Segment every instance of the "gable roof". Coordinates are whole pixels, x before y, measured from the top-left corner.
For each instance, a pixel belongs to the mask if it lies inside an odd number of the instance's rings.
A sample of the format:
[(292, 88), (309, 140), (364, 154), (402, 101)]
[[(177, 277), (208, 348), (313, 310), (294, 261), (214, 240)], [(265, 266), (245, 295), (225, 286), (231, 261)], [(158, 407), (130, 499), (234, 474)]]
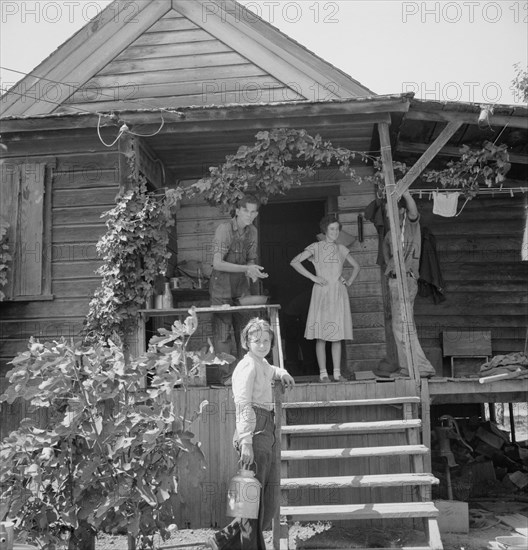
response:
[(3, 96), (1, 116), (28, 116), (60, 112), (107, 111), (127, 109), (172, 108), (194, 105), (224, 105), (233, 103), (246, 104), (268, 102), (319, 100), (371, 96), (372, 92), (341, 71), (317, 56), (234, 0), (151, 0), (147, 2), (131, 3), (127, 0), (116, 0), (74, 35)]

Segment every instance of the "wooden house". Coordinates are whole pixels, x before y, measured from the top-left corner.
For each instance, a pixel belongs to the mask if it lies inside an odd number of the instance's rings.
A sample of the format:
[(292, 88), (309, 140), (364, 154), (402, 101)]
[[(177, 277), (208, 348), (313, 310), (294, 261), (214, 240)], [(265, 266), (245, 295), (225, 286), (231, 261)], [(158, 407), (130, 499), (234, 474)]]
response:
[[(106, 229), (100, 215), (111, 207), (131, 170), (125, 159), (134, 152), (136, 167), (156, 189), (194, 182), (241, 145), (253, 144), (257, 131), (282, 127), (304, 129), (351, 150), (379, 152), (417, 167), (402, 185), (410, 185), (422, 213), (422, 219), (436, 236), (449, 299), (439, 305), (420, 297), (415, 306), (418, 334), (439, 376), (431, 381), (351, 381), (342, 385), (302, 383), (287, 399), (291, 403), (334, 403), (331, 422), (350, 422), (357, 417), (370, 422), (396, 419), (392, 404), (397, 404), (405, 422), (416, 418), (420, 402), (423, 422), (407, 438), (409, 446), (429, 441), (428, 415), (430, 403), (522, 401), (527, 380), (497, 382), (479, 390), (475, 379), (448, 380), (447, 360), (442, 355), (442, 334), (448, 330), (491, 331), (492, 354), (523, 350), (528, 322), (527, 302), (526, 167), (528, 156), (528, 110), (515, 106), (496, 106), (487, 128), (479, 128), (479, 105), (414, 100), (411, 94), (379, 96), (232, 1), (155, 0), (134, 4), (138, 12), (130, 13), (127, 1), (115, 1), (2, 97), (0, 127), (3, 150), (1, 162), (1, 219), (9, 224), (8, 236), (14, 255), (0, 322), (0, 382), (3, 389), (9, 360), (25, 348), (29, 335), (45, 339), (79, 335), (92, 293), (98, 285), (96, 243)], [(350, 248), (362, 268), (359, 279), (349, 290), (356, 339), (346, 345), (347, 374), (371, 370), (386, 353), (390, 314), (381, 270), (377, 263), (378, 235), (374, 226), (366, 221), (358, 234), (364, 209), (377, 195), (372, 186), (355, 184), (331, 167), (284, 196), (274, 198), (260, 211), (260, 254), (269, 273), (272, 302), (284, 306), (302, 286), (300, 278), (289, 266), (289, 260), (316, 236), (318, 219), (327, 211), (337, 211), (346, 231), (355, 238)], [(428, 195), (434, 190), (415, 179), (427, 165), (442, 166), (457, 154), (460, 144), (480, 144), (485, 140), (508, 144), (513, 166), (502, 190), (480, 195), (466, 205), (457, 219), (434, 217)], [(178, 525), (192, 527), (221, 525), (225, 520), (223, 494), (235, 463), (230, 441), (233, 425), (232, 402), (229, 388), (195, 388), (188, 397), (193, 405), (207, 398), (211, 412), (195, 429), (207, 456), (219, 455), (200, 486), (200, 497), (182, 504)], [(172, 264), (201, 260), (206, 269), (211, 259), (210, 245), (215, 226), (226, 216), (198, 199), (181, 204), (171, 240)], [(349, 483), (347, 496), (337, 495), (335, 504), (369, 502), (373, 497), (387, 503), (414, 500), (410, 491), (376, 485), (357, 486)], [(411, 464), (415, 472), (427, 473), (422, 462), (405, 453), (387, 458), (352, 457), (370, 474), (403, 471)], [(311, 470), (297, 465), (290, 471), (300, 479), (307, 475), (346, 476), (348, 467), (331, 460)], [(2, 434), (16, 428), (26, 413), (24, 406), (2, 404)], [(373, 449), (387, 436), (351, 427), (343, 446), (350, 449), (366, 438)], [(182, 305), (208, 302), (204, 290), (178, 294)], [(372, 167), (357, 163), (358, 174), (372, 174)], [(315, 438), (318, 449), (325, 449), (328, 438)], [(323, 422), (322, 416), (310, 410), (313, 422)], [(116, 140), (124, 123), (130, 130)], [(413, 517), (410, 512), (386, 517)], [(396, 445), (402, 429), (389, 442)]]

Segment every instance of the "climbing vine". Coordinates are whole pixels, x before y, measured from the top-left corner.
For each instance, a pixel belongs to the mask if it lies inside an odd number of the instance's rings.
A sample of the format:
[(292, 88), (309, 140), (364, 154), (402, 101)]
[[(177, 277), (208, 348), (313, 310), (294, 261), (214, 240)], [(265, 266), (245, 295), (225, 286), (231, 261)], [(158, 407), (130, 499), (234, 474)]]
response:
[(210, 168), (210, 174), (197, 182), (189, 189), (190, 194), (199, 194), (210, 204), (226, 208), (232, 207), (246, 192), (251, 192), (265, 205), (270, 195), (283, 194), (293, 187), (301, 185), (303, 179), (314, 176), (317, 169), (332, 164), (337, 165), (341, 171), (360, 184), (362, 180), (356, 174), (351, 163), (356, 157), (365, 163), (375, 159), (364, 152), (351, 151), (345, 148), (335, 147), (328, 141), (323, 140), (318, 134), (314, 137), (303, 130), (279, 128), (269, 131), (261, 131), (256, 136), (257, 141), (251, 146), (240, 146), (236, 154), (228, 155), (222, 165)]
[(473, 149), (466, 145), (461, 146), (461, 159), (448, 162), (446, 168), (442, 170), (429, 170), (423, 175), (423, 179), (428, 182), (440, 185), (444, 188), (456, 188), (463, 192), (466, 197), (472, 198), (478, 195), (479, 190), (482, 185), (489, 187), (501, 185), (504, 180), (511, 166), (506, 144), (498, 145), (486, 141), (481, 149)]
[(157, 276), (165, 273), (170, 254), (167, 250), (169, 228), (174, 224), (173, 209), (181, 198), (182, 194), (181, 190), (168, 190), (160, 196), (147, 192), (147, 182), (141, 175), (134, 188), (120, 196), (115, 207), (102, 215), (106, 218), (107, 232), (97, 244), (98, 255), (103, 259), (103, 264), (97, 271), (102, 277), (101, 283), (90, 303), (89, 312), (85, 321), (85, 331), (88, 338), (97, 339), (122, 338), (136, 318), (139, 309), (144, 306), (146, 299), (151, 292), (153, 283)]

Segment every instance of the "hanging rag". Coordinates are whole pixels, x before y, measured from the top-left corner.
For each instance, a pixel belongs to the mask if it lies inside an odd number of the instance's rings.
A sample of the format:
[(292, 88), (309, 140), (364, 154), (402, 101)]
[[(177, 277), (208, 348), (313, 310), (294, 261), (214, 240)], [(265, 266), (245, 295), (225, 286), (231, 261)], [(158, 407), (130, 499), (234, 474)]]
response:
[(439, 215), (445, 217), (452, 217), (456, 216), (457, 210), (458, 200), (460, 193), (458, 192), (447, 192), (449, 193), (435, 191), (433, 194), (433, 214)]
[(421, 233), (421, 252), (419, 268), (418, 294), (423, 297), (432, 296), (433, 302), (438, 304), (446, 300), (445, 291), (445, 283), (442, 276), (440, 264), (436, 246), (436, 238), (428, 227), (423, 227)]
[(365, 209), (363, 215), (365, 219), (371, 222), (375, 225), (378, 236), (378, 248), (377, 265), (384, 267), (385, 263), (383, 253), (383, 244), (385, 236), (390, 229), (390, 223), (387, 214), (384, 201), (382, 199), (376, 198)]

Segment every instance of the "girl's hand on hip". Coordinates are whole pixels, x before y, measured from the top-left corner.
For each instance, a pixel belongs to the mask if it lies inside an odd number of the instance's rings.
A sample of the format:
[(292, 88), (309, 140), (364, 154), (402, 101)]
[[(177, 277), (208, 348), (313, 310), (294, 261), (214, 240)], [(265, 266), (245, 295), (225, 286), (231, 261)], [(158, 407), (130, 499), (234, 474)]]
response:
[(324, 286), (328, 284), (328, 282), (325, 278), (317, 276), (315, 276), (313, 280), (315, 284), (317, 284), (321, 286)]

